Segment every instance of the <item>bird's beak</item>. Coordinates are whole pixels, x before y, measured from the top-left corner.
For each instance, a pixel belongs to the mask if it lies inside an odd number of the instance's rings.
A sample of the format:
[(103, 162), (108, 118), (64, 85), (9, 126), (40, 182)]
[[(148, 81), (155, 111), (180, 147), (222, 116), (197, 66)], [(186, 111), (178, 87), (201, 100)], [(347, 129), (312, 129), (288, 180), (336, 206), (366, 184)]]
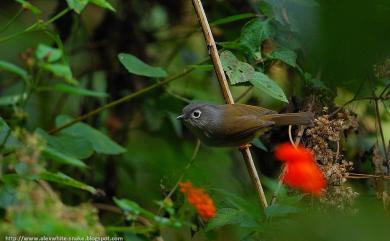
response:
[(185, 115), (183, 114), (178, 116), (177, 115), (177, 119), (182, 120), (180, 119), (184, 119)]

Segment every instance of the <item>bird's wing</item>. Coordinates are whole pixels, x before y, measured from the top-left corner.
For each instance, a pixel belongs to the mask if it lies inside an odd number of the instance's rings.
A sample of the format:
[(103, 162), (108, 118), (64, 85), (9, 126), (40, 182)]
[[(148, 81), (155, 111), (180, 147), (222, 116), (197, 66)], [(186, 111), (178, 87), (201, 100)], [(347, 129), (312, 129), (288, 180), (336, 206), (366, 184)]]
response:
[(235, 115), (242, 115), (240, 116), (247, 115), (254, 115), (258, 117), (271, 114), (277, 114), (277, 112), (269, 109), (257, 106), (241, 104), (232, 104), (228, 105), (228, 104), (223, 106), (227, 112), (233, 113), (232, 112), (237, 114)]
[(269, 127), (275, 124), (270, 120), (262, 120), (262, 115), (277, 113), (274, 111), (270, 110), (260, 107), (238, 104), (233, 105), (223, 105), (223, 113), (224, 126), (223, 130), (225, 135), (233, 136), (237, 135), (254, 133), (263, 128)]

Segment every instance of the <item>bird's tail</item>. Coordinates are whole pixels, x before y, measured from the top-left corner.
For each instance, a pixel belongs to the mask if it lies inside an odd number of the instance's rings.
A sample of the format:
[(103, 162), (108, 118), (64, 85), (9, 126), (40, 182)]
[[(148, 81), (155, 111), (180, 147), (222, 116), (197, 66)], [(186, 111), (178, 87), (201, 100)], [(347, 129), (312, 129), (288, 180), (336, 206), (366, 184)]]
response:
[(266, 115), (261, 119), (272, 121), (276, 123), (274, 124), (280, 126), (285, 125), (311, 125), (313, 124), (314, 114), (311, 112), (300, 112), (296, 113), (292, 113), (274, 114)]

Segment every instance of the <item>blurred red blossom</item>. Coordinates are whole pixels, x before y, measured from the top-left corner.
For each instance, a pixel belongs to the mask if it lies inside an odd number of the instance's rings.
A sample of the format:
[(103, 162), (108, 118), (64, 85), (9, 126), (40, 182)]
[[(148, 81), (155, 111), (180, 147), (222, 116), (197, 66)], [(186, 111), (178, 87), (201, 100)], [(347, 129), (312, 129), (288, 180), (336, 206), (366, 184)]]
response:
[(198, 214), (203, 218), (207, 220), (208, 219), (213, 218), (216, 214), (216, 209), (214, 205), (213, 201), (207, 193), (206, 194), (202, 188), (200, 188), (194, 187), (192, 183), (188, 181), (189, 182), (181, 182), (179, 183), (180, 191), (184, 194), (186, 195), (188, 202), (196, 208)]
[(301, 146), (296, 147), (289, 143), (285, 143), (276, 147), (275, 154), (276, 158), (284, 162), (285, 162), (285, 172), (283, 178), (283, 182), (289, 186), (293, 188), (299, 189), (305, 192), (311, 193), (317, 196), (321, 194), (322, 189), (326, 188), (326, 180), (321, 170), (318, 166), (315, 161), (314, 156), (311, 150)]

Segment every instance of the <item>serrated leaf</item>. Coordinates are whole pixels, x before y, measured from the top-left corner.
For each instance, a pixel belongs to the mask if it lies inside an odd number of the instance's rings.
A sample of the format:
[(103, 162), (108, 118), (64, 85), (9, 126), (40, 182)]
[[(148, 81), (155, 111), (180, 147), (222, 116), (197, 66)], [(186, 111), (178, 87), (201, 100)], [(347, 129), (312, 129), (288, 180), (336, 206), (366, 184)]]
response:
[(88, 4), (89, 0), (66, 0), (68, 5), (70, 9), (74, 10), (76, 13), (80, 14), (81, 12), (86, 6)]
[(221, 18), (210, 23), (210, 25), (214, 26), (218, 25), (222, 25), (224, 24), (233, 22), (245, 19), (251, 18), (256, 16), (255, 14), (251, 13), (242, 13), (244, 14), (239, 14), (226, 17), (222, 18)]
[(46, 146), (42, 151), (43, 156), (46, 157), (46, 158), (59, 163), (64, 164), (75, 166), (77, 167), (84, 168), (86, 167), (85, 163), (84, 163), (80, 160), (65, 154), (60, 151), (48, 146)]
[(45, 172), (40, 173), (39, 177), (44, 180), (68, 186), (87, 191), (93, 194), (97, 194), (97, 190), (93, 187), (81, 182), (74, 179), (60, 172), (54, 173), (47, 171), (43, 171)]
[(254, 72), (253, 78), (250, 81), (256, 88), (260, 90), (264, 93), (278, 100), (288, 103), (287, 97), (285, 95), (282, 89), (271, 79), (266, 75), (260, 72)]
[(98, 97), (106, 97), (108, 96), (107, 93), (101, 92), (96, 91), (87, 89), (77, 86), (68, 85), (64, 84), (56, 84), (53, 89), (56, 91), (70, 94), (83, 96)]
[(61, 58), (63, 53), (62, 52), (60, 49), (50, 47), (50, 46), (43, 44), (39, 44), (35, 52), (37, 59), (42, 60), (49, 62), (54, 62), (60, 59)]
[(274, 32), (270, 23), (270, 20), (262, 20), (257, 18), (250, 21), (242, 28), (240, 38), (240, 43), (245, 46), (249, 51), (252, 56), (256, 56), (256, 53), (260, 52), (261, 43), (266, 39), (271, 38), (274, 34)]
[(297, 54), (293, 51), (289, 49), (285, 48), (277, 48), (268, 56), (272, 59), (276, 59), (281, 61), (293, 67), (297, 67), (296, 61), (297, 57)]
[(145, 63), (133, 55), (124, 53), (122, 53), (118, 55), (118, 57), (120, 61), (129, 72), (138, 75), (150, 77), (165, 77), (167, 76), (167, 72), (162, 68), (158, 67), (153, 67)]
[(94, 4), (102, 8), (104, 8), (112, 11), (115, 12), (115, 8), (106, 0), (90, 0), (89, 2)]
[(267, 217), (281, 217), (286, 216), (292, 214), (298, 213), (301, 210), (297, 208), (292, 206), (286, 205), (277, 204), (273, 204), (265, 209), (265, 213)]
[[(59, 133), (64, 133), (73, 136), (86, 138), (92, 145), (94, 150), (99, 153), (113, 155), (122, 153), (126, 151), (126, 149), (116, 143), (104, 134), (98, 130), (93, 128), (86, 124), (82, 123), (78, 123), (65, 129)], [(56, 126), (60, 126), (72, 120), (71, 118), (66, 116), (58, 116), (56, 119)]]
[(229, 78), (230, 83), (233, 85), (250, 81), (253, 77), (254, 73), (255, 72), (253, 67), (247, 63), (238, 60), (234, 54), (232, 52), (228, 51), (223, 51), (220, 56), (222, 65), (224, 70), (228, 76)]
[(37, 7), (33, 5), (29, 2), (24, 0), (14, 0), (19, 3), (24, 7), (22, 8), (29, 9), (32, 13), (36, 14), (40, 14), (42, 11)]
[(24, 79), (27, 79), (28, 73), (27, 75), (27, 71), (20, 67), (14, 64), (4, 61), (0, 60), (0, 70), (5, 70), (9, 72), (13, 73), (19, 76)]

